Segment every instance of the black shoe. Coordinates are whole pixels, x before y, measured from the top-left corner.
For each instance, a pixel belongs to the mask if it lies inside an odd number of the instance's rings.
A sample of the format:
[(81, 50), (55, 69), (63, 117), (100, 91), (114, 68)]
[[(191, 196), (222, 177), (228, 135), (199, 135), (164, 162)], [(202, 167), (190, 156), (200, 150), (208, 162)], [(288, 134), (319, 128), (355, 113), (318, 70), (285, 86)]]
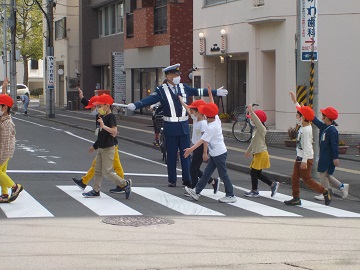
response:
[(87, 185), (82, 182), (82, 180), (77, 179), (73, 177), (72, 179), (75, 184), (81, 189), (83, 190), (85, 189)]
[(99, 198), (100, 196), (100, 192), (96, 192), (95, 190), (92, 190), (86, 193), (82, 193), (83, 196), (87, 198)]
[(328, 205), (326, 206), (330, 205), (332, 198), (332, 190), (330, 189), (331, 190), (326, 190), (323, 194), (325, 201), (325, 205)]
[(176, 187), (176, 183), (172, 183), (168, 182), (168, 187)]
[(25, 115), (27, 115), (27, 111), (25, 111)]
[(191, 186), (191, 182), (189, 181), (183, 181), (182, 184), (184, 186), (190, 187)]
[(109, 193), (117, 193), (118, 194), (126, 192), (125, 191), (125, 189), (120, 187), (121, 186), (117, 186), (113, 189), (108, 190), (111, 192)]
[(125, 181), (127, 182), (127, 184), (124, 188), (125, 193), (126, 197), (126, 199), (128, 199), (131, 193), (132, 180), (130, 179)]
[(213, 188), (214, 192), (215, 195), (218, 191), (220, 183), (220, 178), (215, 179), (214, 177), (213, 181), (214, 179), (214, 183), (212, 183)]
[(301, 205), (301, 201), (300, 198), (292, 198), (291, 200), (285, 201), (283, 202), (287, 205)]

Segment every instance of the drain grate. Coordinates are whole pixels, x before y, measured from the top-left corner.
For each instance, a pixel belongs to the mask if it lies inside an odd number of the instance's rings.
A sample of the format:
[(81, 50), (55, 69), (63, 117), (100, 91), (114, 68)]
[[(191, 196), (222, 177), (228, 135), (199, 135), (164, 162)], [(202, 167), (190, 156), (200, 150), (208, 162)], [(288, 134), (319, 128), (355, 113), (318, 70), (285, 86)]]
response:
[(137, 227), (141, 226), (160, 225), (165, 224), (170, 225), (174, 224), (174, 221), (172, 220), (159, 217), (133, 217), (123, 216), (121, 217), (109, 217), (105, 218), (102, 222), (107, 224), (121, 226), (132, 226)]

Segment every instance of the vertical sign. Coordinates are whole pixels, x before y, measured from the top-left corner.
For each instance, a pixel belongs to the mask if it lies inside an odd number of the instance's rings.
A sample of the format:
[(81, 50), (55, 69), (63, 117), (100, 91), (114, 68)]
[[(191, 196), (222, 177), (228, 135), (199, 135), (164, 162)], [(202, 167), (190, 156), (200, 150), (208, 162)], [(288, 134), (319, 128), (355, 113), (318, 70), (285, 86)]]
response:
[(54, 89), (54, 56), (47, 56), (47, 88), (50, 89)]
[(317, 0), (300, 0), (300, 12), (301, 10), (300, 19), (300, 31), (301, 31), (300, 35), (301, 57), (301, 61), (310, 61), (312, 57), (312, 52), (314, 55), (314, 61), (318, 61), (318, 55), (317, 32), (317, 16), (318, 12), (317, 7)]
[(126, 103), (126, 78), (124, 66), (124, 56), (123, 52), (113, 52), (112, 55), (112, 65), (113, 69), (112, 70), (113, 92), (114, 98), (116, 103)]

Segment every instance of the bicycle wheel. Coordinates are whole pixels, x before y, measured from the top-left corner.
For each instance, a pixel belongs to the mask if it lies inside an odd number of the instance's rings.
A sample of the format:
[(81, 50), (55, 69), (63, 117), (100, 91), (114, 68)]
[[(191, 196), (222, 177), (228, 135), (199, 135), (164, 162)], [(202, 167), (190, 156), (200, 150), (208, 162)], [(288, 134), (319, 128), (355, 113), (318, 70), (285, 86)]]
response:
[(247, 142), (251, 139), (252, 135), (252, 128), (250, 124), (244, 119), (239, 120), (241, 121), (235, 121), (232, 127), (232, 133), (236, 140), (240, 141), (241, 142)]
[(162, 161), (163, 159), (166, 165), (167, 163), (167, 158), (166, 149), (166, 145), (165, 136), (164, 136), (162, 128), (161, 127), (160, 134), (160, 150), (162, 154)]

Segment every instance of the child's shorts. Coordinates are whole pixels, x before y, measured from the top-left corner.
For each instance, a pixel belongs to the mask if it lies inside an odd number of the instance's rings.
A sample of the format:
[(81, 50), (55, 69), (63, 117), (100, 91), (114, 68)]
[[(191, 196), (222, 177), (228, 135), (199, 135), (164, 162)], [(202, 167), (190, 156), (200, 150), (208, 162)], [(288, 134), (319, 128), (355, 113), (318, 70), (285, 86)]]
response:
[(270, 168), (270, 160), (269, 156), (268, 151), (264, 151), (262, 152), (253, 154), (253, 158), (251, 163), (249, 167), (257, 170), (260, 170)]

